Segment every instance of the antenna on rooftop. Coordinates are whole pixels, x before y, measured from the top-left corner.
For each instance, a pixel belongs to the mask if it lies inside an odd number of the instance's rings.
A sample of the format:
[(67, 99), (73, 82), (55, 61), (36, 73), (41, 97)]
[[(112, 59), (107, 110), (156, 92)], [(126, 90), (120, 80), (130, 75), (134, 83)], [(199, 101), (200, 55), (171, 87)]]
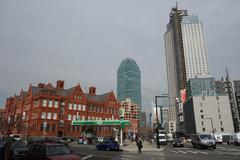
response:
[(176, 0), (176, 9), (178, 9), (178, 2)]

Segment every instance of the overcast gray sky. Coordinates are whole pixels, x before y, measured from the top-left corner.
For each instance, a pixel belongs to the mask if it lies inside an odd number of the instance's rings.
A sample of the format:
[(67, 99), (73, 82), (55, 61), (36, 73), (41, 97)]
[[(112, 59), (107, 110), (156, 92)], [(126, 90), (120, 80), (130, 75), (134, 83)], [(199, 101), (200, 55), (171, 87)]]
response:
[[(114, 89), (116, 95), (117, 73), (117, 69), (122, 60), (129, 57), (135, 59), (139, 66), (141, 71), (142, 83), (142, 99), (143, 108), (148, 108), (155, 96), (167, 92), (167, 86), (163, 35), (166, 30), (166, 25), (169, 21), (169, 13), (176, 0), (73, 0), (69, 1), (53, 0), (17, 0), (13, 1), (7, 0), (0, 0), (0, 106), (4, 106), (5, 99), (15, 93), (19, 94), (21, 88), (27, 90), (30, 82), (35, 85), (40, 82), (50, 82), (54, 84), (59, 79), (65, 80), (65, 84), (66, 88), (74, 86), (79, 82), (83, 90), (91, 86), (96, 86), (98, 95)], [(210, 70), (212, 75), (218, 79), (225, 75), (224, 68), (228, 67), (232, 79), (240, 79), (239, 71), (240, 51), (239, 39), (240, 37), (240, 0), (178, 0), (179, 9), (187, 9), (189, 14), (199, 16), (203, 22), (205, 36), (209, 58)]]

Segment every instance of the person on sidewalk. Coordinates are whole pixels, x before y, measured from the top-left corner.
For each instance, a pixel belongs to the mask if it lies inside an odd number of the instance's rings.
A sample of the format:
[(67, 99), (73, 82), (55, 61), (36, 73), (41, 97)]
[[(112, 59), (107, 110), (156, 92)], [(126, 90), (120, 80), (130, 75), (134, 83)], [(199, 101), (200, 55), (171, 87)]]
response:
[(141, 150), (143, 147), (141, 138), (139, 137), (136, 142), (136, 144), (138, 148), (138, 153), (141, 153)]

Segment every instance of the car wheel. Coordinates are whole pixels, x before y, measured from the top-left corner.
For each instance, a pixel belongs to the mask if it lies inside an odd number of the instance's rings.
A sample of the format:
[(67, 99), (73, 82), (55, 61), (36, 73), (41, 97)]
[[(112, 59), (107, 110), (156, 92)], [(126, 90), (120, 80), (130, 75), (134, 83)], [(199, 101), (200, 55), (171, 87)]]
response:
[(216, 149), (216, 146), (213, 146), (213, 149)]

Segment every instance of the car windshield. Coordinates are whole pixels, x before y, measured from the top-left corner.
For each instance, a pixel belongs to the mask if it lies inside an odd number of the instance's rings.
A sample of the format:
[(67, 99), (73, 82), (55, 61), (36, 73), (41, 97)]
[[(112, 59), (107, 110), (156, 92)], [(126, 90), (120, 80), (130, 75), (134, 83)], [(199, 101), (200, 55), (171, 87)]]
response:
[(55, 155), (68, 154), (72, 153), (67, 149), (67, 147), (63, 145), (55, 145), (53, 146), (47, 146), (46, 149), (46, 155), (48, 156)]
[(112, 141), (113, 144), (118, 145), (118, 142), (116, 141)]
[(14, 149), (19, 148), (26, 148), (27, 146), (25, 143), (17, 142), (12, 144), (12, 148), (16, 148)]
[(159, 139), (165, 139), (167, 137), (163, 136), (159, 136)]
[(210, 135), (200, 135), (200, 138), (203, 139), (207, 139), (212, 140), (214, 138)]

